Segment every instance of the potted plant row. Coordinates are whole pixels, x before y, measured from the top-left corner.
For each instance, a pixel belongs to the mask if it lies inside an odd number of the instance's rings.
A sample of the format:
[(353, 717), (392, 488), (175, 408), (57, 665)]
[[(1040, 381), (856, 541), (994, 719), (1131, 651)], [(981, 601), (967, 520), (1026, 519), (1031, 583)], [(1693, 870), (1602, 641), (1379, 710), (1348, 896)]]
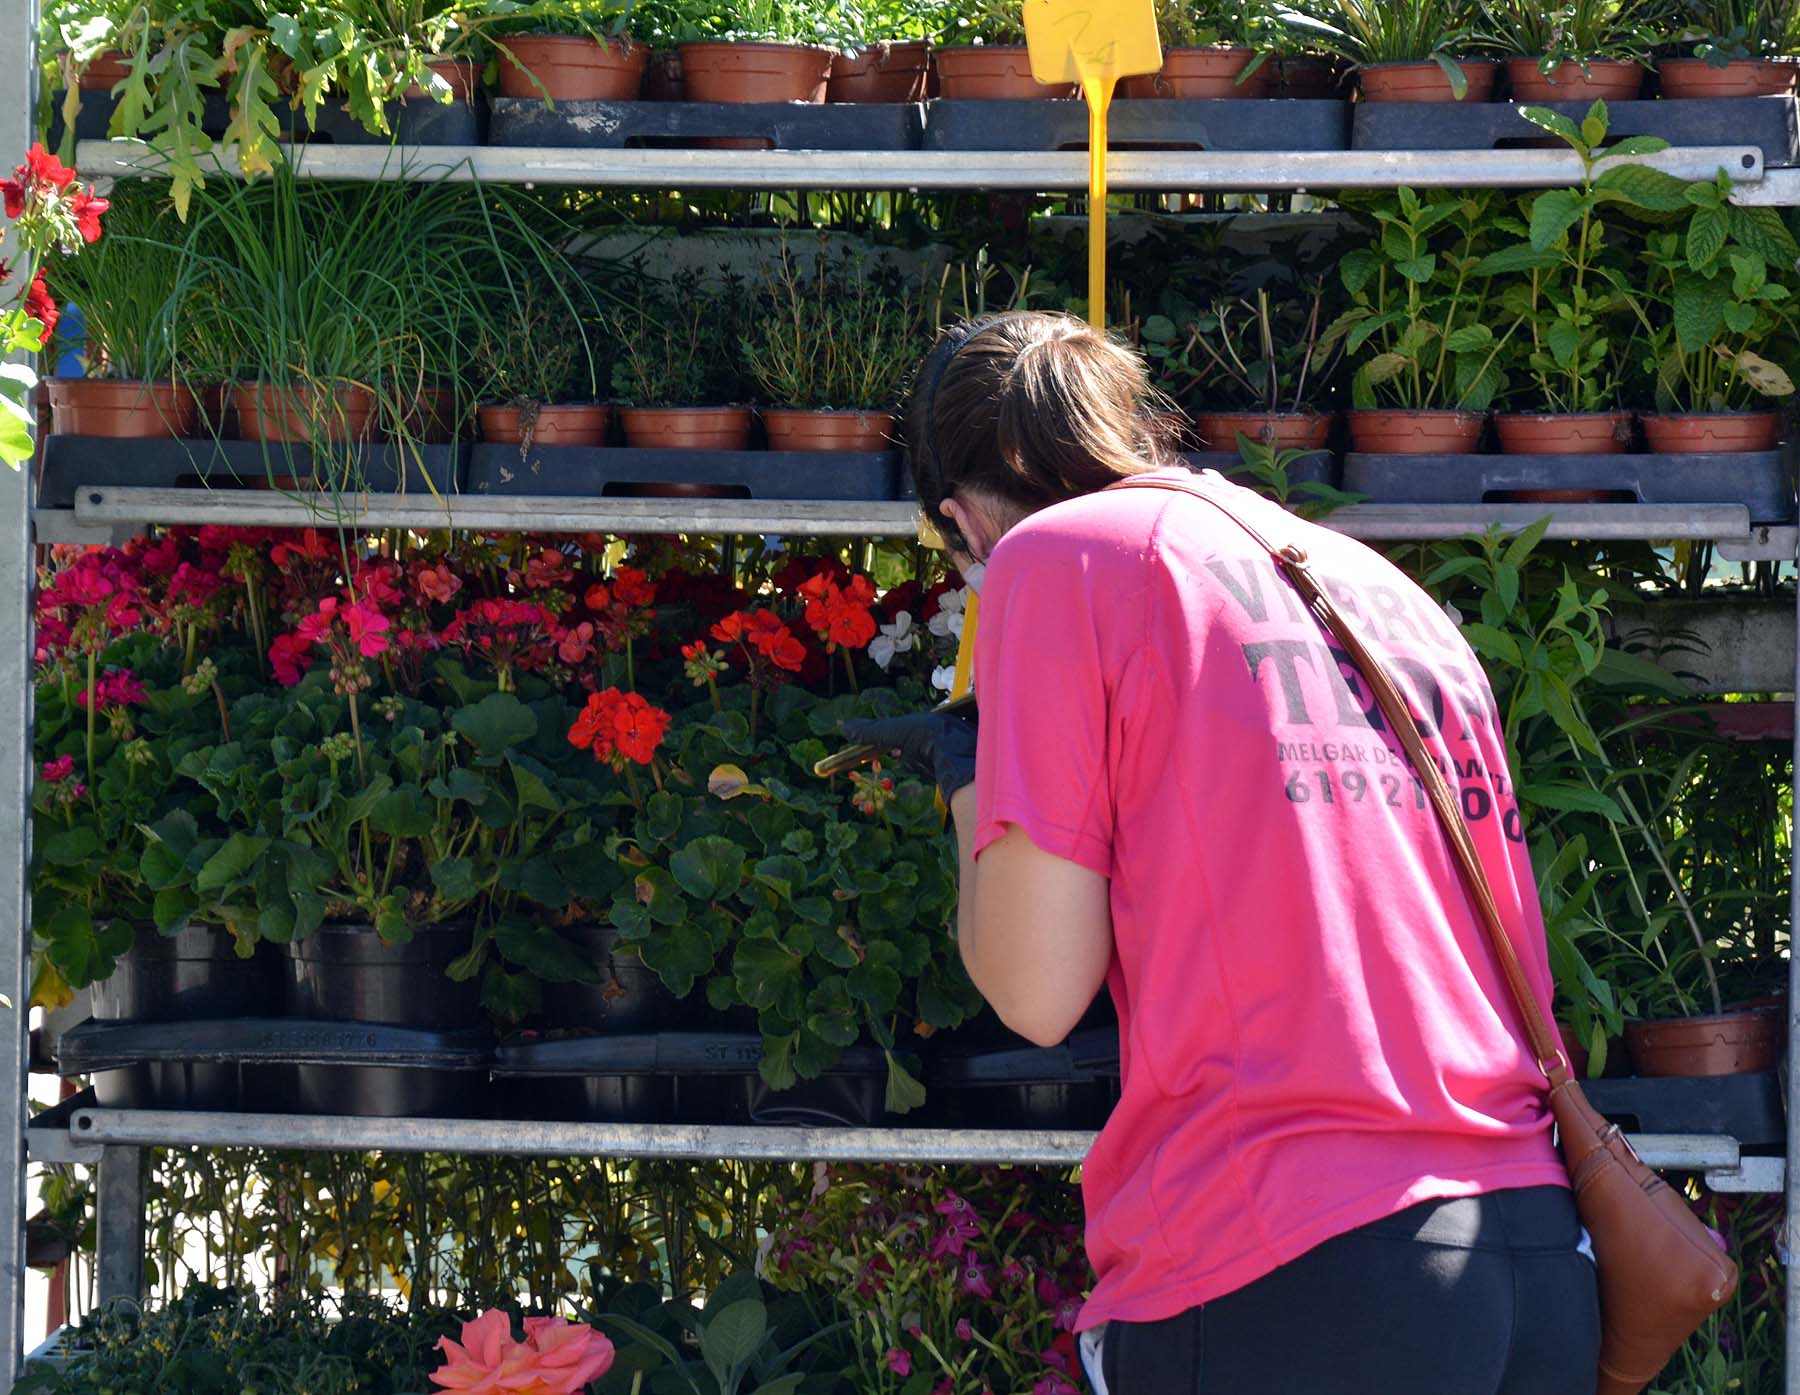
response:
[[(1788, 282), (1797, 250), (1779, 215), (1731, 206), (1727, 179), (1687, 184), (1642, 165), (1620, 164), (1596, 173), (1597, 151), (1606, 138), (1606, 109), (1598, 102), (1580, 124), (1546, 109), (1526, 109), (1525, 116), (1573, 148), (1587, 171), (1582, 186), (1530, 195), (1508, 208), (1494, 194), (1399, 190), (1362, 203), (1379, 235), (1343, 259), (1339, 273), (1353, 303), (1326, 334), (1343, 341), (1352, 367), (1350, 429), (1358, 451), (1466, 454), (1477, 449), (1493, 406), (1509, 408), (1495, 418), (1503, 450), (1572, 455), (1625, 450), (1635, 413), (1653, 452), (1770, 451), (1780, 435), (1779, 402), (1791, 394), (1792, 312)], [(1650, 153), (1662, 142), (1636, 137), (1609, 146), (1617, 154)]]

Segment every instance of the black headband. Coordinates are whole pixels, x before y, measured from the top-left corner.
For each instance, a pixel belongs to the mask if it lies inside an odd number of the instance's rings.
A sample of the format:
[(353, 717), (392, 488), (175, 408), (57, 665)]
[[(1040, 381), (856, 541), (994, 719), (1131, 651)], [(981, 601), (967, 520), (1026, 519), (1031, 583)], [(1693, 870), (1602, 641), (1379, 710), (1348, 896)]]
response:
[[(987, 315), (977, 320), (963, 320), (946, 330), (921, 367), (915, 394), (922, 394), (921, 433), (925, 439), (914, 444), (914, 480), (928, 468), (932, 484), (930, 506), (935, 510), (945, 495), (941, 466), (935, 444), (935, 403), (940, 385), (954, 359), (976, 337), (995, 325), (1015, 316), (1032, 312), (1012, 310)], [(920, 489), (921, 499), (927, 498), (927, 490)]]

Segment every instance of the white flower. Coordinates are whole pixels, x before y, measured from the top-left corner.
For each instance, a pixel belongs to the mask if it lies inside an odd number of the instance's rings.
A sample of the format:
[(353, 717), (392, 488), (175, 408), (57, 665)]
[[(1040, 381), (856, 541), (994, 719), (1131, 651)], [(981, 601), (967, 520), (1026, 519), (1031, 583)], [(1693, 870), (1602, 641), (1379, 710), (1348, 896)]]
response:
[(954, 687), (956, 666), (952, 663), (934, 669), (931, 679), (933, 687), (948, 694)]
[(919, 633), (914, 629), (910, 613), (903, 611), (898, 613), (892, 624), (880, 626), (878, 636), (869, 644), (869, 654), (878, 667), (885, 672), (897, 654), (911, 652), (918, 646)]
[(965, 617), (964, 610), (968, 592), (967, 587), (947, 592), (939, 597), (939, 607), (928, 623), (929, 632), (937, 637), (953, 636), (959, 639), (962, 635)]

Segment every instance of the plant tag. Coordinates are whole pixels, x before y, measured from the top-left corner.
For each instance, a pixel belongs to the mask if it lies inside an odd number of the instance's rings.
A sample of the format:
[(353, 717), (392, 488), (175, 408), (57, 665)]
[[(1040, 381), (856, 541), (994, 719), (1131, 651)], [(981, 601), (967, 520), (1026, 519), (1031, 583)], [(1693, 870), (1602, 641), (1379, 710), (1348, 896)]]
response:
[(1118, 77), (1159, 72), (1163, 62), (1152, 0), (1023, 0), (1023, 15), (1033, 76), (1043, 83), (1080, 83), (1089, 108), (1089, 260), (1088, 317), (1095, 328), (1105, 328), (1105, 291), (1107, 114)]

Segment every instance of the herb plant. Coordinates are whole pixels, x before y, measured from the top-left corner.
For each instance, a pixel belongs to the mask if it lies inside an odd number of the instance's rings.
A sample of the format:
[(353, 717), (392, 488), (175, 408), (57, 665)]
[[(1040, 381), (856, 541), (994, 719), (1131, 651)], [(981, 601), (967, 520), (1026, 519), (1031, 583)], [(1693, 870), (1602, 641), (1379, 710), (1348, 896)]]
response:
[(1354, 201), (1354, 206), (1374, 222), (1377, 232), (1372, 245), (1348, 252), (1339, 264), (1339, 276), (1352, 303), (1323, 335), (1323, 347), (1335, 346), (1340, 337), (1354, 368), (1351, 380), (1352, 406), (1485, 411), (1502, 387), (1502, 338), (1491, 329), (1488, 279), (1479, 269), (1482, 258), (1491, 248), (1493, 195), (1489, 192), (1415, 191), (1405, 187)]
[(1331, 326), (1325, 319), (1326, 278), (1319, 276), (1304, 296), (1277, 296), (1261, 286), (1248, 298), (1222, 299), (1179, 323), (1168, 315), (1151, 315), (1141, 328), (1142, 345), (1160, 388), (1189, 410), (1222, 409), (1290, 413), (1308, 410), (1330, 390), (1343, 350), (1344, 334), (1326, 335)]
[(767, 311), (755, 322), (743, 347), (746, 360), (767, 402), (782, 407), (895, 411), (919, 348), (928, 335), (922, 294), (891, 266), (850, 252), (834, 254), (821, 242), (806, 271), (792, 247), (784, 243), (779, 262), (768, 272), (763, 289)]
[(535, 279), (525, 284), (512, 301), (479, 330), (474, 349), (481, 399), (524, 408), (593, 400), (597, 395), (597, 378), (577, 300), (566, 290)]
[(741, 401), (747, 396), (748, 374), (743, 358), (745, 306), (738, 283), (684, 270), (663, 283), (638, 274), (601, 315), (602, 327), (618, 353), (612, 368), (612, 387), (622, 401), (637, 406), (719, 405)]

